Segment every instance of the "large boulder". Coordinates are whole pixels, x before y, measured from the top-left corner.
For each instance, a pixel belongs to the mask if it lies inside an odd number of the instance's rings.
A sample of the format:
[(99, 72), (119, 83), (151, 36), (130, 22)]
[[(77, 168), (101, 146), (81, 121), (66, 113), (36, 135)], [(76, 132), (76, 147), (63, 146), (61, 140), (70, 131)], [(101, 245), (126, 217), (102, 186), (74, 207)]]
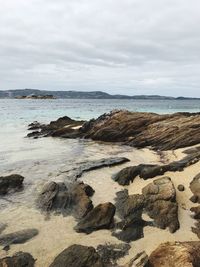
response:
[(10, 192), (13, 192), (21, 190), (23, 186), (24, 177), (20, 175), (16, 174), (11, 174), (13, 175), (5, 176), (1, 176), (0, 179), (0, 195), (4, 195)]
[(104, 267), (104, 265), (99, 255), (93, 247), (90, 247), (78, 245), (72, 245), (63, 251), (55, 258), (53, 262), (49, 267), (98, 267)]
[(75, 183), (67, 185), (61, 182), (59, 183), (54, 182), (50, 182), (44, 186), (44, 187), (37, 200), (37, 204), (38, 208), (45, 212), (52, 212), (52, 211), (61, 213), (65, 215), (70, 214), (74, 215), (78, 219), (84, 217), (93, 207), (92, 202), (90, 198), (94, 191), (91, 187), (83, 183)]
[(199, 267), (200, 259), (200, 242), (190, 241), (192, 242), (183, 242), (167, 243), (159, 245), (159, 247), (154, 251), (152, 253), (149, 258), (149, 262), (147, 266), (150, 267)]
[(7, 257), (0, 259), (0, 267), (33, 267), (35, 263), (35, 261), (31, 254), (22, 252), (19, 252), (17, 253), (11, 257)]
[(112, 227), (113, 225), (113, 220), (115, 213), (115, 207), (112, 203), (108, 202), (109, 203), (100, 204), (93, 209), (89, 212), (88, 212), (86, 216), (81, 219), (76, 226), (75, 229), (78, 232), (84, 232), (88, 234), (92, 232), (93, 231), (101, 229), (108, 229)]

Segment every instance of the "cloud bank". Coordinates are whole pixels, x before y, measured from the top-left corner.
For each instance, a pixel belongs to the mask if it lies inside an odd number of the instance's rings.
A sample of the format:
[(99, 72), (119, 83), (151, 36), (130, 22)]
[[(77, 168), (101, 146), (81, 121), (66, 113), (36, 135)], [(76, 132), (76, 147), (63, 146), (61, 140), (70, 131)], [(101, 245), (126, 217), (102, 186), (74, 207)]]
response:
[(102, 90), (110, 93), (137, 94), (157, 94), (178, 96), (179, 95), (200, 97), (200, 18), (199, 14), (200, 4), (199, 0), (91, 0), (27, 0), (0, 0), (0, 89), (29, 88), (60, 90)]

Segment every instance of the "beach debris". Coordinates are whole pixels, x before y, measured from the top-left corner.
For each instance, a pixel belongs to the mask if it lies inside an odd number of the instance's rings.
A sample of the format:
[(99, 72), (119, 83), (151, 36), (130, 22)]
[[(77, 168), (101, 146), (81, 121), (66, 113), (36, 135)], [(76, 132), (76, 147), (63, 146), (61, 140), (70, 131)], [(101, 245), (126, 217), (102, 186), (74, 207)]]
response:
[(157, 249), (153, 251), (149, 257), (149, 261), (147, 266), (154, 267), (168, 267), (177, 266), (198, 267), (200, 262), (200, 242), (198, 241), (191, 241), (189, 242), (170, 242), (159, 245)]
[[(176, 191), (174, 185), (169, 177), (163, 177), (153, 181), (142, 189), (142, 194), (128, 195), (128, 191), (126, 190), (117, 193), (116, 203), (115, 204), (117, 213), (121, 220), (117, 225), (116, 223), (116, 229), (112, 234), (123, 241), (128, 242), (136, 240), (144, 236), (143, 232), (143, 228), (148, 225), (153, 226), (163, 229), (169, 228), (169, 231), (172, 233), (179, 229), (178, 212), (178, 205), (176, 201)], [(145, 213), (154, 221), (146, 221), (142, 219), (142, 214)]]
[(4, 195), (8, 193), (18, 191), (22, 189), (23, 187), (23, 185), (24, 177), (20, 175), (16, 174), (12, 174), (12, 175), (5, 176), (1, 176), (0, 179), (0, 195)]
[(162, 175), (166, 172), (172, 171), (170, 172), (182, 171), (187, 167), (198, 162), (200, 159), (200, 152), (194, 154), (188, 155), (182, 159), (178, 161), (175, 161), (165, 165), (144, 164), (140, 164), (136, 166), (130, 166), (123, 169), (113, 176), (113, 180), (117, 182), (121, 185), (128, 185), (138, 176), (143, 179), (145, 180), (151, 178)]
[(75, 227), (74, 229), (78, 232), (83, 232), (88, 234), (94, 231), (101, 229), (109, 229), (114, 226), (114, 221), (113, 221), (115, 213), (115, 206), (111, 203), (110, 202), (106, 203), (100, 204), (93, 209), (89, 212), (88, 212), (86, 216), (81, 219)]
[(12, 244), (20, 244), (24, 243), (29, 240), (36, 236), (39, 233), (37, 229), (25, 229), (20, 231), (19, 231), (3, 235), (0, 236), (0, 245), (6, 247), (6, 246), (10, 246)]
[(44, 212), (53, 212), (62, 213), (63, 215), (67, 215), (72, 214), (75, 218), (79, 219), (85, 216), (93, 207), (92, 200), (89, 198), (93, 195), (94, 191), (90, 186), (81, 182), (80, 183), (76, 182), (75, 183), (66, 185), (65, 183), (61, 182), (58, 183), (54, 182), (48, 182), (43, 188), (36, 202), (38, 208)]
[(35, 261), (31, 254), (23, 252), (18, 252), (11, 257), (5, 257), (1, 259), (0, 260), (0, 267), (34, 267)]

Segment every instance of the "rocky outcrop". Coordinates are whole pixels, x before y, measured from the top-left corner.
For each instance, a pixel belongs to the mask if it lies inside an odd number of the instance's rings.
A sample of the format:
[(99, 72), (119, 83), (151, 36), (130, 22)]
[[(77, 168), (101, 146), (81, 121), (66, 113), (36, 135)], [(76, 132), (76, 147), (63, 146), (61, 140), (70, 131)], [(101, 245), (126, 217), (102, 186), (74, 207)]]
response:
[(140, 164), (136, 166), (133, 166), (127, 167), (118, 172), (117, 174), (113, 176), (113, 179), (121, 185), (128, 185), (139, 175), (140, 178), (147, 179), (162, 175), (166, 172), (171, 171), (171, 172), (182, 171), (187, 167), (198, 162), (200, 159), (200, 152), (198, 152), (187, 156), (182, 159), (178, 161), (175, 161), (165, 165), (160, 165), (144, 164)]
[(13, 192), (21, 190), (23, 186), (24, 177), (20, 175), (16, 174), (11, 174), (13, 175), (5, 176), (1, 176), (0, 179), (0, 195), (4, 195), (10, 192)]
[[(63, 124), (58, 127), (51, 129), (53, 123), (45, 126), (41, 126), (39, 131), (31, 133), (27, 136), (33, 137), (46, 136), (58, 136), (66, 138), (74, 138), (79, 137), (108, 142), (121, 142), (139, 148), (143, 148), (148, 146), (158, 150), (167, 150), (190, 146), (200, 143), (200, 137), (199, 133), (200, 127), (200, 113), (177, 113), (165, 115), (161, 115), (153, 113), (132, 112), (126, 111), (113, 111), (108, 114), (104, 114), (98, 118), (85, 122), (70, 121), (71, 119), (67, 117), (67, 119), (63, 119)], [(70, 125), (77, 126), (81, 126), (80, 129), (75, 129)], [(57, 121), (53, 122), (56, 126)]]
[(50, 267), (92, 267), (105, 267), (99, 255), (93, 247), (90, 247), (78, 245), (72, 245), (60, 253), (54, 260)]
[(36, 236), (39, 233), (37, 229), (27, 229), (23, 230), (7, 234), (3, 235), (0, 236), (0, 245), (6, 247), (6, 246), (10, 246), (12, 244), (20, 244), (24, 243), (29, 240)]
[(79, 221), (75, 228), (76, 231), (79, 232), (83, 232), (88, 234), (94, 231), (101, 229), (110, 229), (113, 225), (113, 220), (115, 213), (115, 207), (112, 203), (108, 202), (109, 203), (100, 204), (93, 209), (89, 212), (88, 212), (86, 216)]
[(150, 267), (199, 267), (200, 259), (200, 242), (190, 241), (192, 242), (182, 242), (168, 243), (162, 244), (154, 251), (152, 253), (149, 258), (149, 262), (147, 266)]
[(35, 261), (31, 254), (22, 252), (19, 252), (17, 253), (11, 257), (7, 257), (0, 259), (0, 267), (34, 267)]
[(191, 199), (192, 202), (196, 203), (200, 203), (200, 172), (199, 174), (195, 176), (190, 184), (190, 188), (193, 194), (193, 197)]
[(44, 187), (37, 200), (37, 204), (38, 208), (45, 212), (53, 212), (51, 211), (62, 213), (63, 215), (72, 214), (79, 219), (85, 216), (93, 207), (92, 202), (89, 197), (95, 192), (90, 186), (83, 183), (75, 183), (67, 185), (61, 182), (59, 183), (54, 182), (50, 182), (44, 186)]
[[(169, 231), (173, 233), (179, 228), (178, 213), (178, 206), (176, 202), (176, 191), (172, 182), (169, 177), (163, 177), (153, 181), (142, 189), (142, 194), (129, 195), (127, 190), (117, 193), (116, 204), (117, 213), (122, 220), (116, 225), (117, 231), (114, 231), (112, 234), (121, 240), (128, 242), (136, 240), (143, 237), (143, 228), (147, 225), (155, 226), (162, 229), (169, 228)], [(151, 222), (147, 222), (142, 219), (142, 213), (147, 213), (149, 217), (154, 220)], [(118, 227), (120, 230), (119, 232)]]

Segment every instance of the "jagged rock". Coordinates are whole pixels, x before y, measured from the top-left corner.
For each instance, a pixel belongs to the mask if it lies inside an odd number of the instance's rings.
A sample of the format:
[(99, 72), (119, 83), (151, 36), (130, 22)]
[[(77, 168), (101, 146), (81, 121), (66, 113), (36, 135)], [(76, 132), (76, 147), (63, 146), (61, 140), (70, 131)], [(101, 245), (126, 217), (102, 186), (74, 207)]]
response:
[(35, 261), (31, 254), (22, 252), (19, 252), (17, 253), (11, 257), (7, 257), (0, 259), (0, 267), (34, 267)]
[(190, 184), (190, 188), (194, 196), (192, 200), (191, 198), (192, 201), (196, 203), (196, 202), (200, 203), (200, 172), (199, 174), (195, 176)]
[(128, 263), (121, 267), (148, 267), (148, 256), (144, 250), (143, 252), (139, 253), (132, 259), (131, 259), (129, 263)]
[[(142, 194), (129, 195), (127, 190), (117, 193), (116, 204), (117, 213), (122, 220), (121, 222), (116, 225), (116, 229), (121, 229), (121, 231), (117, 230), (113, 232), (113, 235), (123, 241), (128, 242), (136, 240), (143, 237), (143, 228), (148, 225), (151, 226), (156, 226), (162, 229), (169, 228), (170, 232), (174, 232), (179, 229), (178, 212), (178, 206), (176, 202), (176, 191), (172, 182), (169, 177), (163, 177), (153, 181), (142, 189)], [(143, 213), (147, 213), (153, 221), (145, 221), (141, 218)]]
[(149, 258), (149, 262), (147, 266), (150, 267), (180, 267), (184, 266), (185, 267), (198, 267), (200, 262), (200, 242), (190, 241), (192, 242), (184, 242), (166, 243), (159, 245), (159, 246), (156, 250), (152, 252)]
[(117, 265), (117, 260), (129, 254), (128, 253), (128, 252), (131, 247), (130, 245), (125, 243), (120, 243), (122, 244), (112, 244), (98, 245), (96, 250), (100, 256), (105, 266), (111, 267), (115, 267), (119, 265)]
[(60, 183), (50, 182), (44, 186), (44, 187), (37, 200), (37, 204), (38, 208), (45, 212), (49, 212), (54, 211), (62, 213), (64, 215), (69, 214), (73, 214), (77, 218), (81, 218), (85, 216), (93, 207), (92, 202), (89, 197), (93, 194), (94, 190), (89, 186), (82, 183), (77, 183), (69, 184), (68, 187), (64, 183)]
[[(150, 146), (154, 149), (161, 150), (168, 150), (191, 146), (200, 143), (200, 138), (199, 134), (200, 126), (200, 113), (178, 113), (162, 115), (152, 113), (121, 111), (117, 111), (113, 111), (108, 114), (102, 114), (99, 118), (90, 120), (89, 122), (75, 121), (67, 117), (61, 118), (47, 125), (41, 127), (40, 131), (27, 135), (36, 137), (43, 136), (58, 136), (68, 138), (78, 138), (76, 137), (89, 138), (95, 140), (110, 142), (122, 142), (129, 145), (140, 148)], [(81, 126), (80, 129), (74, 129), (75, 126)]]
[(37, 229), (27, 229), (23, 230), (15, 232), (9, 234), (1, 235), (0, 238), (0, 245), (3, 246), (8, 246), (12, 244), (19, 244), (24, 243), (30, 239), (34, 237), (39, 233)]
[(171, 172), (182, 171), (184, 170), (184, 168), (196, 163), (200, 160), (200, 152), (197, 153), (189, 155), (178, 161), (175, 161), (166, 165), (160, 165), (144, 164), (140, 164), (136, 166), (133, 166), (127, 167), (118, 172), (117, 174), (113, 176), (113, 179), (121, 185), (128, 185), (135, 180), (133, 179), (139, 175), (140, 178), (147, 179), (162, 175), (166, 172), (171, 171)]
[(103, 229), (109, 229), (111, 228), (113, 224), (113, 220), (115, 212), (115, 207), (112, 203), (108, 202), (109, 203), (100, 204), (93, 209), (89, 212), (88, 212), (86, 216), (81, 219), (76, 226), (75, 229), (78, 232), (84, 232), (88, 234), (96, 230)]
[(104, 265), (98, 253), (97, 253), (93, 247), (90, 247), (78, 245), (72, 245), (60, 253), (54, 260), (50, 267), (99, 267), (104, 267)]
[(0, 179), (0, 195), (4, 195), (10, 192), (12, 192), (19, 191), (23, 186), (24, 177), (20, 175), (16, 174), (11, 174), (13, 175), (5, 176), (1, 176)]
[(181, 192), (183, 192), (185, 189), (184, 185), (180, 184), (181, 185), (178, 185), (177, 189)]

